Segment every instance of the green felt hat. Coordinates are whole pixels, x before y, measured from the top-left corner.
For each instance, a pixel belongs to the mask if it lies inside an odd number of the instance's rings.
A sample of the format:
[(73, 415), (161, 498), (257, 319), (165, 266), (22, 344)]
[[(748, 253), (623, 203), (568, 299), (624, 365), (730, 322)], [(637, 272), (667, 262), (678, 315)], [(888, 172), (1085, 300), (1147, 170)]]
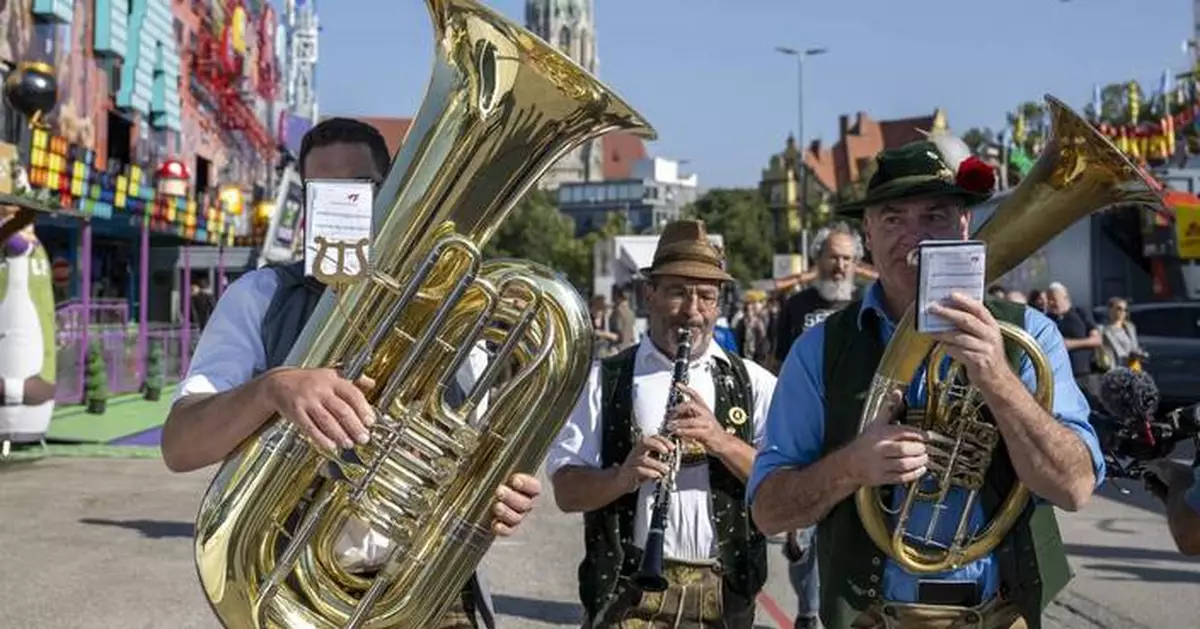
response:
[(917, 141), (895, 149), (882, 151), (876, 157), (876, 169), (868, 184), (865, 196), (860, 200), (844, 204), (838, 208), (837, 213), (852, 218), (861, 218), (866, 207), (891, 201), (934, 196), (955, 196), (961, 198), (968, 207), (984, 201), (991, 197), (995, 181), (990, 167), (973, 157), (963, 161), (957, 172), (949, 166), (935, 143), (928, 141)]

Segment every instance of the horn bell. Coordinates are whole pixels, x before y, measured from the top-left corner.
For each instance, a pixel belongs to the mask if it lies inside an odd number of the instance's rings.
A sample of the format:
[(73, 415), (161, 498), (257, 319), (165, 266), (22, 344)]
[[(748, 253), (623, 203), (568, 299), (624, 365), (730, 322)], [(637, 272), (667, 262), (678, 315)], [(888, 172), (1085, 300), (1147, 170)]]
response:
[[(369, 444), (334, 453), (319, 450), (286, 418), (274, 415), (220, 466), (196, 517), (195, 558), (201, 586), (218, 620), (228, 629), (348, 629), (434, 626), (492, 545), (492, 508), (498, 488), (516, 472), (535, 473), (586, 382), (592, 354), (592, 332), (586, 303), (565, 277), (542, 265), (520, 260), (483, 260), (482, 249), (514, 206), (555, 161), (582, 144), (619, 129), (653, 140), (654, 130), (616, 94), (549, 44), (475, 0), (427, 0), (435, 41), (433, 72), (422, 107), (375, 200), (373, 238), (366, 275), (326, 291), (285, 363), (290, 366), (335, 368), (349, 380), (374, 382), (365, 395), (377, 414)], [(383, 540), (385, 559), (364, 572), (343, 566), (337, 550), (342, 533), (369, 531)], [(456, 394), (456, 375), (477, 347), (488, 347), (490, 361), (471, 389)]]
[[(904, 498), (899, 512), (883, 503), (878, 487), (861, 487), (854, 497), (863, 528), (878, 548), (910, 573), (929, 574), (953, 570), (989, 554), (998, 546), (1029, 506), (1030, 491), (1018, 480), (998, 510), (977, 534), (968, 530), (968, 517), (1002, 436), (984, 411), (980, 391), (966, 381), (962, 365), (951, 360), (945, 377), (938, 368), (926, 370), (928, 400), (923, 409), (910, 410), (899, 422), (927, 431), (930, 462), (925, 477), (903, 486)], [(1026, 177), (1000, 204), (973, 236), (987, 244), (986, 285), (996, 281), (1076, 222), (1097, 211), (1121, 204), (1161, 209), (1164, 205), (1156, 183), (1084, 119), (1056, 98), (1045, 97), (1052, 131), (1046, 147)], [(884, 409), (895, 392), (904, 393), (924, 365), (944, 365), (945, 348), (914, 328), (915, 306), (910, 306), (897, 326), (868, 390), (859, 424), (860, 433)], [(1031, 360), (1037, 379), (1034, 398), (1049, 411), (1053, 404), (1053, 381), (1049, 360), (1034, 338), (1019, 327), (1004, 323), (999, 327), (1006, 341), (1019, 347)], [(952, 542), (934, 543), (933, 534), (948, 493), (956, 487), (967, 492), (967, 507), (960, 516)], [(919, 502), (932, 503), (934, 515), (924, 536), (906, 530), (914, 506)]]

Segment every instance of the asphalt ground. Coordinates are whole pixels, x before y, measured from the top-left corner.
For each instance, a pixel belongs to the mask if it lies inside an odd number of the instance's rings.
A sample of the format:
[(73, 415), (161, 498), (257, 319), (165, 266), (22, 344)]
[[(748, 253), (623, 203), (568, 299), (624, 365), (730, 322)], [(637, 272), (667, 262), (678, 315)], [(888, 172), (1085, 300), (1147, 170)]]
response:
[[(220, 627), (203, 598), (192, 561), (192, 525), (198, 503), (214, 469), (183, 475), (170, 474), (158, 459), (54, 457), (36, 461), (0, 464), (0, 629), (207, 629)], [(1059, 518), (1077, 577), (1047, 613), (1047, 627), (1067, 629), (1112, 628), (1130, 629), (1196, 626), (1194, 618), (1200, 607), (1200, 560), (1188, 560), (1174, 553), (1164, 519), (1151, 498), (1136, 488), (1128, 497), (1107, 486), (1086, 510)], [(525, 629), (579, 626), (575, 571), (583, 552), (580, 518), (560, 513), (547, 495), (516, 539), (497, 541), (481, 570), (493, 592), (502, 628)], [(795, 602), (778, 545), (772, 545), (769, 583), (760, 599), (759, 626), (767, 628), (788, 627)]]

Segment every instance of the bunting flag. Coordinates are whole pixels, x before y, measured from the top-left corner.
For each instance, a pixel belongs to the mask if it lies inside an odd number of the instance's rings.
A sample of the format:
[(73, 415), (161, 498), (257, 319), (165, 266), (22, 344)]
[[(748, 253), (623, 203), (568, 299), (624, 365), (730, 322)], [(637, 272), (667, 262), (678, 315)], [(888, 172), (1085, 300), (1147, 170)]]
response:
[(1022, 147), (1015, 145), (1011, 148), (1009, 158), (1010, 166), (1016, 170), (1019, 175), (1023, 177), (1027, 175), (1034, 165), (1035, 161)]
[[(1200, 152), (1200, 59), (1190, 72), (1180, 75), (1164, 69), (1153, 94), (1147, 95), (1136, 80), (1120, 83), (1123, 91), (1118, 101), (1105, 101), (1104, 86), (1094, 84), (1091, 99), (1092, 121), (1100, 132), (1111, 140), (1124, 154), (1141, 163), (1165, 161), (1189, 149), (1188, 143), (1180, 143), (1185, 139), (1190, 140), (1192, 152)], [(1027, 130), (1030, 123), (1019, 110), (1010, 116), (1012, 136), (1015, 145), (1025, 149), (1026, 155), (1016, 150), (1011, 151), (1014, 160), (1024, 160), (1031, 157), (1028, 153), (1037, 148), (1028, 143)], [(1104, 122), (1114, 119), (1125, 121), (1121, 123)], [(1115, 107), (1124, 111), (1111, 111)]]

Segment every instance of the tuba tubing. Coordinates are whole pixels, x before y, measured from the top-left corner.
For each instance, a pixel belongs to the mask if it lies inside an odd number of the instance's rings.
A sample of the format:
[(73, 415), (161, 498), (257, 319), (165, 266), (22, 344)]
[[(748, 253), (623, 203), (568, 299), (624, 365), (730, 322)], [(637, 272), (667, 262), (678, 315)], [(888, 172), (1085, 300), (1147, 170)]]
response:
[[(926, 370), (928, 400), (923, 412), (909, 413), (903, 421), (930, 434), (930, 473), (922, 479), (906, 484), (899, 512), (882, 504), (879, 488), (864, 486), (855, 492), (855, 502), (863, 528), (878, 548), (910, 573), (929, 574), (953, 570), (989, 554), (999, 545), (1026, 510), (1031, 494), (1018, 480), (989, 522), (975, 535), (968, 530), (969, 514), (1000, 438), (997, 427), (980, 414), (978, 391), (968, 386), (965, 393), (954, 384), (963, 367), (955, 361), (944, 378), (937, 369)], [(972, 237), (988, 244), (985, 284), (996, 281), (1078, 221), (1099, 210), (1116, 205), (1134, 205), (1160, 209), (1163, 203), (1156, 184), (1084, 119), (1051, 95), (1045, 97), (1051, 120), (1051, 138), (1031, 170)], [(910, 306), (896, 327), (866, 395), (859, 425), (860, 433), (884, 408), (895, 392), (904, 393), (924, 364), (941, 365), (945, 356), (944, 347), (914, 329), (914, 306)], [(924, 537), (914, 544), (906, 527), (916, 502), (934, 503), (936, 515), (953, 487), (967, 490), (967, 506), (957, 522), (955, 537), (947, 548), (930, 546), (937, 519), (935, 515)], [(1002, 322), (1000, 326), (1003, 337), (1028, 354), (1038, 378), (1035, 399), (1049, 411), (1053, 405), (1053, 381), (1048, 359), (1035, 340), (1021, 328)]]
[[(619, 129), (653, 140), (654, 130), (623, 100), (552, 46), (475, 0), (425, 0), (434, 27), (434, 68), (421, 109), (374, 202), (374, 234), (367, 277), (326, 292), (285, 363), (294, 367), (337, 367), (348, 380), (364, 375), (376, 383), (366, 396), (377, 412), (370, 443), (337, 453), (319, 451), (285, 417), (273, 416), (219, 467), (196, 516), (195, 557), (199, 580), (217, 619), (228, 629), (416, 628), (434, 626), (492, 545), (491, 511), (497, 489), (515, 472), (535, 473), (586, 382), (592, 355), (592, 332), (586, 303), (566, 279), (544, 265), (518, 260), (483, 260), (482, 249), (509, 212), (551, 165), (573, 150)], [(384, 562), (363, 574), (341, 566), (335, 549), (342, 532), (369, 529), (386, 539)], [(450, 400), (457, 374), (476, 346), (494, 346), (487, 368), (461, 400)]]

